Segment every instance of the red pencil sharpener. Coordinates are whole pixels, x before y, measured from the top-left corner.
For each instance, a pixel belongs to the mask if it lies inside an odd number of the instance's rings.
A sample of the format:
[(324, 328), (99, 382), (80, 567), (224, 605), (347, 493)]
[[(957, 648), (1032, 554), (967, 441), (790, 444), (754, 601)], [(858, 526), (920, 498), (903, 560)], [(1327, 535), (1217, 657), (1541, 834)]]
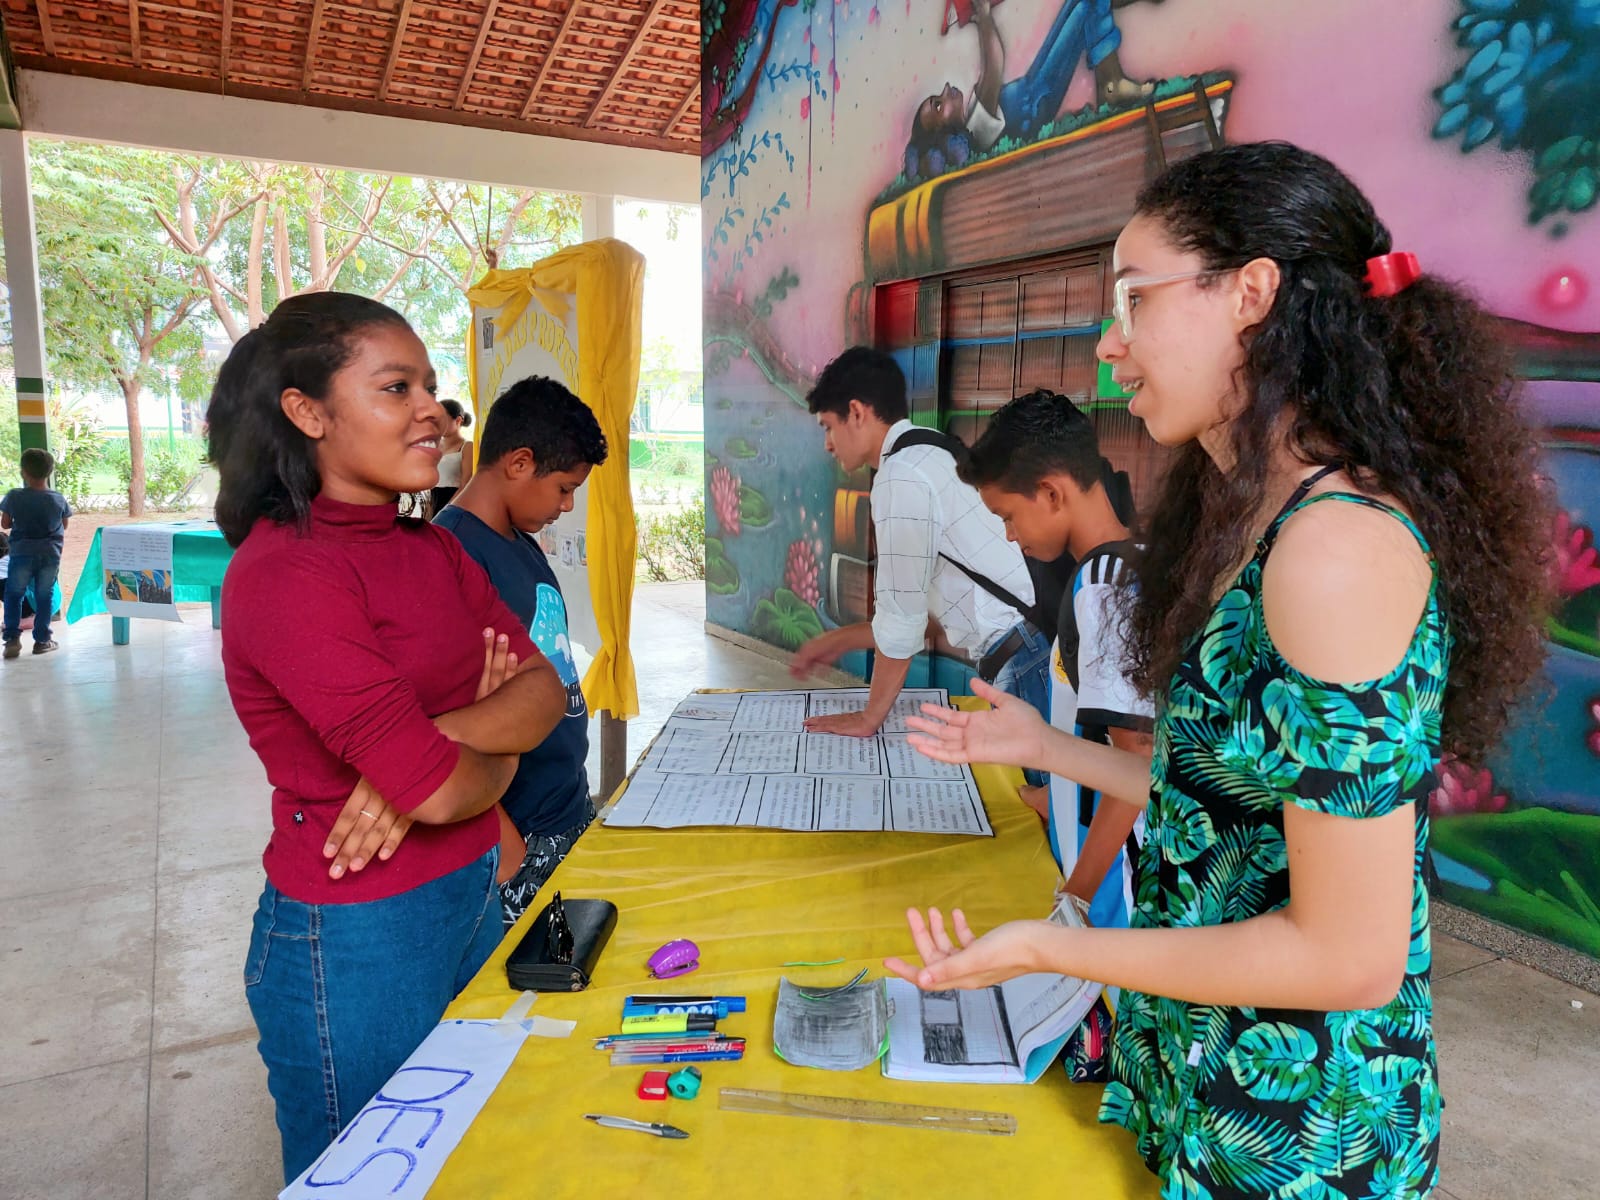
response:
[(668, 1084), (669, 1072), (662, 1070), (646, 1071), (637, 1090), (638, 1097), (643, 1100), (666, 1100), (668, 1096)]

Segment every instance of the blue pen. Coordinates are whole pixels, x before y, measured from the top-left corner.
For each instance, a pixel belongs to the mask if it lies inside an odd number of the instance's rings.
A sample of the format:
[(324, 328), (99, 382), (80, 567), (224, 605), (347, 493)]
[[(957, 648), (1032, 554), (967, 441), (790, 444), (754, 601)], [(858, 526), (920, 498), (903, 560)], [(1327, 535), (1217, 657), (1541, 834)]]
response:
[(722, 1061), (737, 1061), (743, 1057), (745, 1051), (741, 1048), (729, 1050), (680, 1053), (653, 1053), (629, 1049), (619, 1049), (612, 1052), (609, 1062), (613, 1066)]
[(624, 998), (623, 1017), (686, 1013), (699, 1013), (712, 1014), (719, 1020), (725, 1019), (729, 1014), (746, 1012), (746, 998), (742, 996), (692, 996), (637, 995)]

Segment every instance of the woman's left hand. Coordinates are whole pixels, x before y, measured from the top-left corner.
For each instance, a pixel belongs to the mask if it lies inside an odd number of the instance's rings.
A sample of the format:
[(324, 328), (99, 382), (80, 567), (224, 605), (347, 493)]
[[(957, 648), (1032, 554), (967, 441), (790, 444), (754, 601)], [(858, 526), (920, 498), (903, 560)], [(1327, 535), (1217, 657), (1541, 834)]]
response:
[(347, 871), (360, 872), (375, 856), (382, 861), (388, 861), (412, 825), (412, 819), (391, 807), (363, 777), (347, 800), (331, 831), (323, 849), (324, 857), (334, 859), (329, 869), (329, 878), (340, 879)]
[(509, 649), (509, 638), (504, 634), (498, 634), (491, 628), (485, 628), (482, 633), (484, 644), (484, 661), (479, 683), (475, 693), (475, 702), (480, 701), (492, 694), (507, 680), (518, 674), (518, 655)]
[(925, 965), (920, 971), (898, 957), (883, 960), (887, 970), (927, 991), (949, 988), (977, 989), (1046, 968), (1040, 964), (1039, 935), (1052, 927), (1045, 921), (1011, 921), (980, 937), (975, 936), (960, 908), (951, 912), (958, 945), (950, 939), (940, 910), (931, 907), (926, 922), (917, 908), (906, 911), (913, 942)]

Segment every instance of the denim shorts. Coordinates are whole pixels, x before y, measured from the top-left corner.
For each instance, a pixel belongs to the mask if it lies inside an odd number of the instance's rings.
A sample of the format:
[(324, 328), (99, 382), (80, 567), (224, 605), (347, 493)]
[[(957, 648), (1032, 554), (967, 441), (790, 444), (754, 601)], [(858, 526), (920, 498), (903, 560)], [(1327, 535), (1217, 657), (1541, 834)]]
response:
[(301, 1175), (432, 1030), (447, 1007), (493, 953), (502, 937), (496, 847), (470, 864), (399, 895), (365, 903), (311, 905), (292, 900), (267, 882), (258, 903), (244, 975), (246, 994), (258, 1031), (281, 1139), (285, 1183)]

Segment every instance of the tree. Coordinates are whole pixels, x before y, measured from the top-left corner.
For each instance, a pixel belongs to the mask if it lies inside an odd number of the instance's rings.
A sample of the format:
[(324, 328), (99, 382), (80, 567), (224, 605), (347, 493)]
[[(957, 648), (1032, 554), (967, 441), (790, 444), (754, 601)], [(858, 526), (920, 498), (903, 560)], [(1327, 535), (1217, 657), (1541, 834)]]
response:
[(454, 344), (463, 340), (469, 317), (461, 298), (492, 258), (506, 265), (532, 247), (528, 262), (577, 239), (580, 222), (579, 197), (562, 194), (498, 189), (405, 177), (390, 177), (285, 164), (184, 161), (170, 209), (158, 207), (154, 213), (173, 248), (198, 260), (212, 311), (232, 341), (260, 324), (275, 303), (295, 294), (336, 289), (357, 292), (390, 303), (406, 314), (428, 341), (438, 336)]
[(411, 256), (420, 269), (403, 276), (391, 302), (402, 311), (430, 344), (462, 345), (471, 316), (465, 295), (487, 269), (528, 266), (566, 246), (578, 243), (581, 236), (581, 197), (576, 194), (498, 188), (444, 181), (407, 179), (397, 181), (404, 199), (394, 208), (394, 226), (375, 230), (370, 241), (392, 255)]
[(431, 345), (463, 345), (471, 315), (463, 296), (488, 265), (521, 266), (579, 239), (580, 197), (271, 163), (203, 159), (122, 148), (40, 141), (33, 144), (37, 221), (51, 373), (62, 382), (93, 388), (115, 381), (127, 407), (131, 458), (130, 511), (138, 516), (144, 509), (144, 448), (137, 404), (144, 385), (158, 371), (190, 393), (201, 382), (201, 320), (207, 312), (235, 343), (283, 299), (302, 292), (342, 289), (386, 301), (402, 311)]
[(31, 144), (39, 268), (50, 373), (60, 382), (94, 388), (115, 381), (126, 407), (132, 473), (129, 488), (129, 514), (142, 516), (145, 506), (144, 442), (138, 400), (155, 367), (164, 367), (181, 346), (179, 336), (204, 297), (204, 254), (181, 251), (163, 238), (150, 218), (150, 204), (166, 199), (174, 184), (171, 157), (141, 150), (76, 143), (38, 141)]

